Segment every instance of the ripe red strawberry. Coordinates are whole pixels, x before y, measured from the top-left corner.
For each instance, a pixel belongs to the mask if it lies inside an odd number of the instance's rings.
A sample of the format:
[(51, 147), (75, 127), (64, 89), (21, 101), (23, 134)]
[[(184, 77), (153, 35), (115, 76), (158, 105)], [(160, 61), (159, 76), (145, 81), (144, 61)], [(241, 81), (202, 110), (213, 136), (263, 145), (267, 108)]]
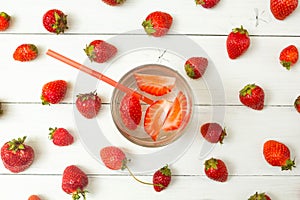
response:
[(63, 100), (67, 90), (67, 82), (63, 80), (56, 80), (47, 83), (43, 86), (42, 91), (41, 97), (42, 103), (43, 105), (56, 104)]
[(145, 113), (144, 122), (144, 129), (147, 134), (155, 141), (156, 141), (159, 134), (164, 124), (164, 122), (169, 111), (173, 103), (164, 99), (161, 99), (156, 101), (148, 107)]
[(7, 28), (8, 30), (8, 28), (10, 24), (10, 17), (7, 13), (3, 12), (0, 12), (0, 31), (5, 31)]
[(204, 170), (207, 177), (213, 180), (221, 182), (225, 182), (227, 180), (228, 176), (228, 172), (227, 168), (225, 164), (221, 159), (211, 158), (207, 160), (206, 160), (204, 164), (205, 166)]
[(183, 92), (181, 90), (176, 97), (163, 123), (162, 130), (167, 131), (171, 131), (176, 130), (181, 126), (185, 116), (187, 112), (187, 99)]
[(298, 0), (270, 0), (270, 6), (271, 12), (275, 18), (279, 20), (283, 20), (288, 16), (293, 13), (296, 8), (297, 8), (298, 4)]
[(265, 159), (270, 165), (275, 166), (280, 166), (282, 170), (292, 170), (292, 167), (295, 167), (295, 163), (294, 161), (290, 159), (290, 151), (288, 147), (284, 144), (280, 142), (273, 140), (269, 140), (265, 142), (263, 146), (263, 154)]
[(136, 80), (137, 85), (141, 91), (143, 91), (149, 94), (157, 96), (161, 96), (171, 92), (171, 91), (175, 85), (175, 83), (176, 79), (173, 77), (165, 76), (151, 75), (147, 74), (135, 73), (134, 76)]
[(24, 62), (34, 60), (38, 55), (38, 48), (33, 44), (23, 44), (19, 46), (18, 46), (14, 52), (13, 54), (13, 58), (18, 61)]
[(220, 0), (195, 0), (196, 4), (196, 5), (200, 5), (205, 8), (211, 8), (217, 5), (218, 4)]
[(212, 143), (216, 143), (220, 142), (222, 145), (224, 137), (227, 135), (225, 129), (223, 129), (221, 125), (217, 123), (209, 122), (204, 124), (203, 124), (200, 129), (200, 131), (203, 137), (208, 141)]
[(126, 127), (131, 130), (135, 130), (140, 123), (142, 115), (142, 108), (140, 102), (138, 98), (131, 94), (126, 94), (122, 99), (120, 105), (120, 115), (123, 122)]
[(74, 140), (73, 136), (71, 135), (67, 129), (63, 128), (58, 128), (54, 127), (56, 128), (49, 128), (50, 133), (49, 134), (49, 139), (52, 140), (53, 143), (58, 146), (67, 146), (72, 144)]
[(261, 87), (254, 84), (247, 84), (239, 93), (239, 98), (242, 104), (256, 110), (262, 110), (264, 106), (264, 91)]
[(300, 113), (300, 96), (298, 96), (295, 101), (294, 104), (295, 109)]
[(260, 193), (256, 192), (256, 193), (249, 197), (248, 200), (271, 200), (271, 199), (268, 195), (264, 193)]
[(149, 35), (155, 36), (156, 37), (160, 37), (166, 34), (169, 30), (172, 24), (173, 20), (172, 16), (169, 14), (165, 12), (157, 11), (150, 13), (143, 22), (142, 25), (144, 28), (145, 32)]
[(88, 178), (86, 174), (78, 167), (74, 165), (69, 165), (71, 166), (67, 166), (64, 170), (62, 178), (62, 190), (68, 194), (70, 194), (72, 195), (72, 199), (75, 200), (80, 199), (80, 194), (84, 199), (85, 200), (86, 199), (86, 195), (87, 191), (86, 192), (85, 188), (88, 184)]
[(65, 30), (68, 29), (67, 22), (67, 15), (64, 14), (61, 10), (55, 9), (51, 9), (46, 12), (43, 17), (43, 25), (48, 32), (59, 34), (64, 33)]
[(285, 47), (280, 53), (279, 59), (282, 66), (289, 70), (298, 60), (298, 51), (297, 47), (293, 45), (288, 45), (290, 46)]
[(246, 52), (250, 45), (250, 38), (247, 30), (243, 28), (243, 26), (240, 27), (242, 28), (234, 28), (230, 34), (228, 36), (226, 42), (227, 51), (229, 58), (234, 59), (238, 58), (240, 56)]
[(102, 40), (94, 40), (89, 45), (88, 44), (84, 50), (90, 61), (94, 61), (98, 63), (103, 63), (107, 61), (117, 54), (117, 48), (113, 45), (109, 43)]
[(171, 181), (171, 176), (172, 174), (170, 169), (167, 164), (166, 166), (165, 166), (158, 170), (153, 174), (153, 186), (155, 191), (158, 192), (159, 192), (167, 188)]
[(122, 170), (126, 168), (127, 168), (127, 161), (128, 161), (125, 154), (120, 148), (113, 146), (109, 146), (102, 148), (100, 151), (100, 157), (102, 161), (106, 167), (112, 170)]
[(32, 147), (24, 143), (26, 138), (26, 135), (22, 138), (14, 139), (4, 144), (1, 149), (1, 158), (4, 165), (7, 169), (14, 173), (18, 173), (23, 171), (27, 169), (33, 162), (34, 158), (34, 151)]
[(77, 95), (76, 104), (75, 102), (77, 110), (85, 117), (89, 119), (96, 117), (100, 110), (102, 101), (100, 97), (97, 95), (96, 91), (92, 92), (83, 94), (79, 94)]
[(184, 66), (186, 73), (190, 78), (195, 79), (201, 78), (202, 76), (205, 72), (208, 65), (208, 60), (206, 58), (202, 57), (191, 57), (186, 61)]
[(28, 200), (41, 200), (39, 196), (37, 195), (33, 195), (29, 196)]
[(111, 6), (116, 6), (124, 3), (126, 1), (124, 0), (102, 0), (103, 2)]

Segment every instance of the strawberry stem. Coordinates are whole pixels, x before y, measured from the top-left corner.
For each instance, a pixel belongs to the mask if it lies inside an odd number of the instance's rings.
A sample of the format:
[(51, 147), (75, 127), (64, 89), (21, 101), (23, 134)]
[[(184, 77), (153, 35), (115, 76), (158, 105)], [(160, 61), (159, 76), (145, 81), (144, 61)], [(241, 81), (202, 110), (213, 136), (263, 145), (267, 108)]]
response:
[(145, 182), (141, 180), (140, 180), (137, 178), (136, 177), (131, 171), (126, 164), (125, 167), (133, 178), (137, 181), (143, 184), (147, 185), (158, 186), (162, 188), (165, 187), (161, 184), (155, 184), (147, 182)]
[(293, 167), (296, 167), (295, 162), (296, 161), (292, 160), (289, 159), (285, 162), (287, 163), (280, 168), (283, 170), (292, 170)]

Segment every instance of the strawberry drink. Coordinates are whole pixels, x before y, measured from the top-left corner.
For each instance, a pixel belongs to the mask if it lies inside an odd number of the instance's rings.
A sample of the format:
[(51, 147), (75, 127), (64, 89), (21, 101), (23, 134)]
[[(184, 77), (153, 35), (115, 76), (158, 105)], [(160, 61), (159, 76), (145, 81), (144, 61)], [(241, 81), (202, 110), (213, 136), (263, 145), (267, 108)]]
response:
[[(174, 141), (183, 135), (185, 129), (191, 117), (192, 113), (193, 98), (191, 89), (184, 78), (176, 71), (163, 65), (155, 64), (147, 64), (135, 68), (128, 72), (120, 79), (118, 83), (132, 89), (132, 93), (125, 93), (117, 89), (114, 89), (111, 101), (111, 110), (114, 123), (123, 136), (133, 143), (147, 147), (158, 147), (166, 145)], [(136, 92), (152, 100), (152, 102), (148, 104), (140, 101), (133, 93)]]

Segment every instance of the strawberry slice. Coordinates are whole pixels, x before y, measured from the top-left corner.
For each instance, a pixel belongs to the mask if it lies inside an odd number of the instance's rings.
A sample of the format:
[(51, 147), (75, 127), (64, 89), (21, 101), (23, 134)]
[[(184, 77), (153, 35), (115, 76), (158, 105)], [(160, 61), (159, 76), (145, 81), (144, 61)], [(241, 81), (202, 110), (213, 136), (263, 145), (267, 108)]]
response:
[(166, 117), (172, 105), (172, 101), (171, 103), (170, 101), (163, 99), (156, 101), (148, 107), (145, 114), (144, 123), (144, 129), (147, 134), (150, 135), (153, 140), (156, 141), (158, 135), (164, 123)]
[(128, 129), (132, 130), (136, 129), (140, 122), (142, 114), (142, 110), (141, 105), (139, 99), (131, 94), (126, 94), (122, 99), (120, 103), (120, 112), (121, 118), (124, 124)]
[(138, 86), (140, 90), (152, 95), (157, 96), (161, 96), (170, 92), (175, 85), (176, 78), (167, 76), (151, 75), (147, 74), (135, 73), (134, 75)]
[(168, 113), (165, 121), (162, 128), (165, 131), (172, 131), (177, 129), (180, 127), (185, 116), (187, 111), (187, 99), (186, 97), (182, 91), (180, 91), (175, 99), (173, 104)]

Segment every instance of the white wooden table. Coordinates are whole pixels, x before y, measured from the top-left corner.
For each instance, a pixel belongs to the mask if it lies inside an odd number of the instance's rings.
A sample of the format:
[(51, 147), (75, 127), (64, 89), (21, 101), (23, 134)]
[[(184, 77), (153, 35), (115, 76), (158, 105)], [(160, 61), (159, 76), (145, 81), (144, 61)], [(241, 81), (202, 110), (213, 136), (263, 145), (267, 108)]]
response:
[[(79, 1), (81, 0), (47, 1), (22, 0), (8, 1), (1, 0), (1, 10), (6, 12), (12, 17), (11, 26), (7, 31), (0, 33), (0, 99), (5, 113), (0, 117), (0, 144), (17, 137), (27, 135), (27, 143), (33, 147), (36, 153), (36, 158), (30, 168), (20, 174), (12, 174), (0, 164), (1, 199), (27, 199), (30, 194), (39, 194), (43, 200), (50, 200), (72, 199), (61, 190), (61, 176), (65, 167), (72, 164), (78, 165), (88, 174), (89, 180), (87, 199), (198, 199), (213, 200), (246, 199), (256, 191), (268, 193), (275, 200), (283, 199), (293, 200), (300, 199), (300, 169), (295, 167), (292, 171), (282, 171), (277, 167), (270, 167), (263, 158), (262, 149), (263, 142), (268, 139), (276, 139), (288, 145), (297, 166), (300, 153), (299, 139), (300, 129), (299, 124), (300, 116), (293, 107), (293, 102), (300, 93), (300, 63), (289, 71), (280, 66), (278, 59), (280, 49), (291, 44), (300, 47), (299, 9), (284, 21), (275, 20), (269, 9), (269, 1), (240, 0), (222, 1), (215, 8), (208, 10), (196, 5), (193, 0), (151, 0), (129, 0), (120, 7), (110, 7), (99, 0)], [(73, 107), (74, 87), (79, 72), (45, 55), (46, 49), (52, 49), (69, 56), (79, 62), (88, 60), (82, 49), (90, 42), (95, 39), (107, 40), (116, 35), (141, 28), (141, 23), (147, 14), (156, 10), (166, 11), (174, 17), (172, 31), (189, 38), (203, 48), (213, 62), (222, 80), (225, 94), (225, 105), (214, 105), (208, 97), (201, 98), (202, 93), (205, 93), (205, 84), (191, 84), (198, 98), (199, 118), (202, 123), (210, 120), (211, 107), (225, 106), (224, 124), (228, 133), (223, 145), (217, 145), (205, 158), (199, 159), (199, 151), (203, 143), (203, 139), (198, 133), (192, 145), (179, 160), (170, 165), (173, 172), (172, 182), (168, 189), (156, 194), (151, 187), (139, 184), (126, 174), (109, 170), (93, 158), (82, 145), (74, 118)], [(251, 40), (250, 48), (243, 56), (235, 60), (230, 60), (227, 55), (225, 46), (226, 38), (231, 29), (242, 25), (248, 30)], [(41, 106), (40, 97), (42, 84), (57, 79), (65, 79), (69, 84), (67, 95), (61, 105)], [(265, 108), (261, 111), (255, 111), (241, 105), (238, 98), (239, 90), (248, 83), (256, 83), (264, 88), (266, 95)], [(64, 35), (54, 35), (47, 32), (42, 25), (42, 15), (51, 8), (61, 9), (67, 15), (69, 28)], [(222, 158), (227, 164), (230, 179), (224, 183), (214, 182), (206, 177), (203, 170), (203, 160), (212, 157)], [(75, 137), (75, 143), (67, 147), (56, 147), (48, 139), (48, 128), (57, 126), (69, 129)], [(13, 60), (12, 55), (16, 47), (23, 43), (35, 43), (39, 50), (39, 57), (32, 62), (22, 63)], [(103, 95), (103, 106), (101, 111), (109, 113), (109, 98), (99, 91), (99, 96)], [(152, 172), (137, 174), (142, 180), (151, 181)]]

